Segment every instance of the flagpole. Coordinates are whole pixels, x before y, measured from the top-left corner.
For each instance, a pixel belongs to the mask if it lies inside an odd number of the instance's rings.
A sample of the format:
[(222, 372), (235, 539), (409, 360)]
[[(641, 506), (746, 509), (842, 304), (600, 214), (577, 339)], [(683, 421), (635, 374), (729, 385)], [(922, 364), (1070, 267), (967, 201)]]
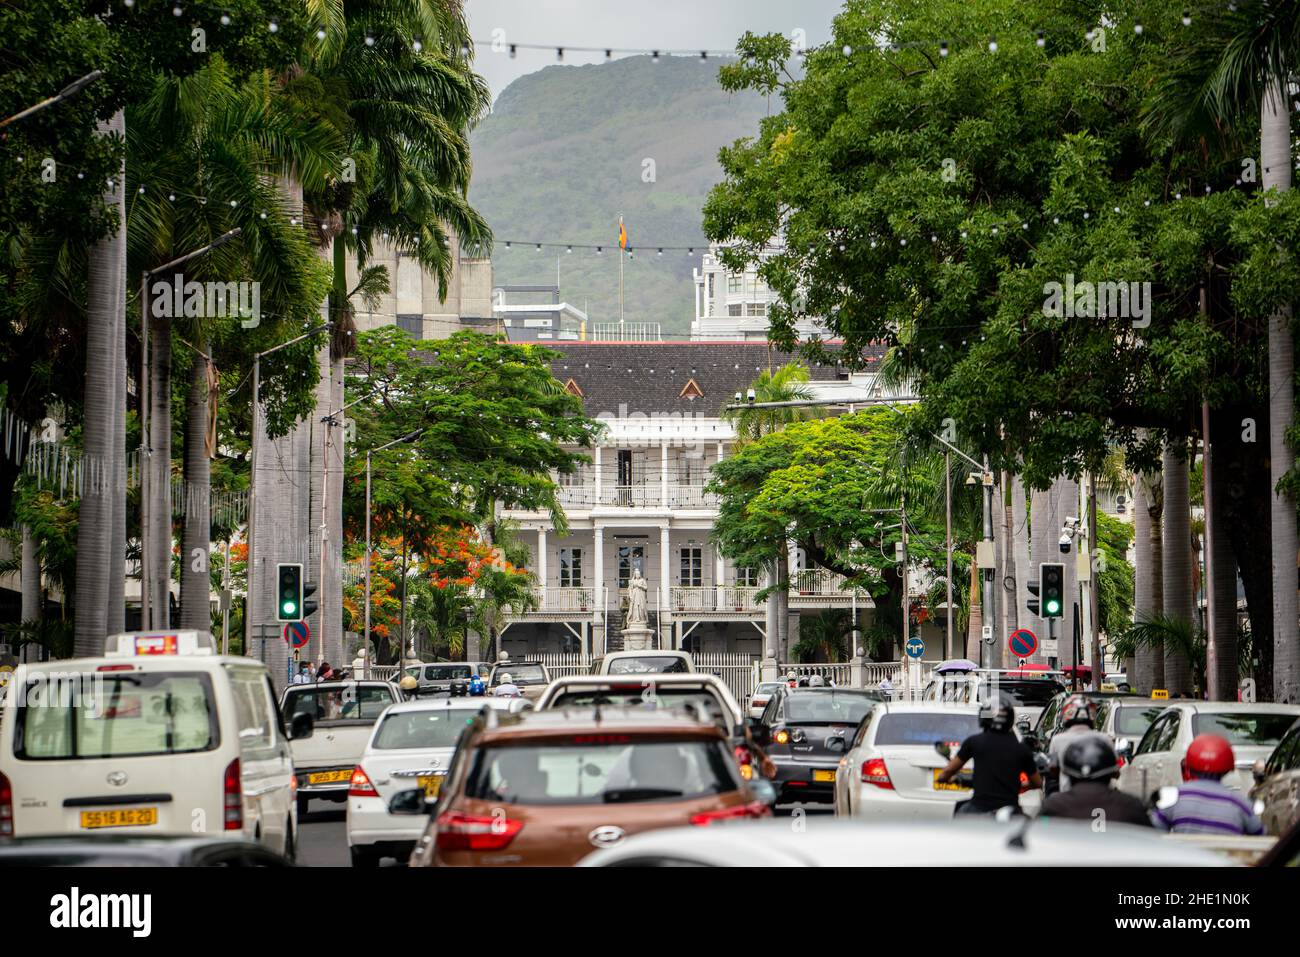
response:
[(620, 341), (625, 340), (624, 311), (624, 259), (626, 254), (624, 237), (625, 233), (622, 214), (620, 214), (620, 259), (619, 282), (620, 310), (619, 335)]

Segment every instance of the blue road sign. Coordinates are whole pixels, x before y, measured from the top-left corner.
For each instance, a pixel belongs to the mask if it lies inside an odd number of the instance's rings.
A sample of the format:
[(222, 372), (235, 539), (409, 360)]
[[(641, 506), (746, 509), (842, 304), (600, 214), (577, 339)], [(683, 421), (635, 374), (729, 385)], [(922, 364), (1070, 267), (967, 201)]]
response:
[(1039, 644), (1038, 640), (1034, 633), (1027, 629), (1018, 629), (1010, 635), (1008, 643), (1009, 649), (1014, 656), (1022, 659), (1031, 656), (1038, 650)]
[(925, 650), (925, 645), (922, 639), (918, 637), (913, 637), (907, 640), (905, 647), (906, 654), (911, 658), (916, 659), (921, 658)]

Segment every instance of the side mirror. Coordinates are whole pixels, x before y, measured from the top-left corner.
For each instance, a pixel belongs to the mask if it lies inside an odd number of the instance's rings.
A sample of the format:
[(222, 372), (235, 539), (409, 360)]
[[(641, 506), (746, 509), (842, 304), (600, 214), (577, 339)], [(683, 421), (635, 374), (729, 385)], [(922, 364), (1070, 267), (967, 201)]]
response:
[(1256, 783), (1262, 783), (1266, 776), (1266, 763), (1262, 758), (1255, 761), (1252, 767), (1253, 776)]
[(299, 712), (291, 718), (288, 738), (292, 740), (298, 740), (312, 737), (314, 729), (314, 719), (309, 713)]
[(1116, 743), (1115, 749), (1117, 756), (1123, 759), (1127, 762), (1132, 760), (1134, 749), (1134, 744), (1130, 739), (1124, 738), (1120, 738)]
[(1016, 722), (1016, 726), (1023, 736), (1027, 735), (1031, 733), (1031, 725), (1027, 718), (1023, 718)]
[(432, 814), (436, 801), (426, 800), (425, 791), (421, 788), (413, 788), (400, 791), (393, 795), (388, 804), (388, 811), (395, 815), (423, 815)]
[(758, 801), (773, 808), (777, 802), (778, 794), (776, 787), (770, 780), (760, 777), (756, 777), (748, 782), (751, 791)]

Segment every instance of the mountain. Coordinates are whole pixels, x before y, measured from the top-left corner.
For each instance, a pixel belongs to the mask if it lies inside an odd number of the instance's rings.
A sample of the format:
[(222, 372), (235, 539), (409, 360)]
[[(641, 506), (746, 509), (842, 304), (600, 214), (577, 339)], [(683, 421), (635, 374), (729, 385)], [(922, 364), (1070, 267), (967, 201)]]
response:
[[(741, 137), (754, 135), (768, 104), (759, 94), (728, 94), (717, 85), (717, 60), (642, 56), (583, 66), (552, 65), (509, 84), (471, 138), (474, 171), (469, 199), (487, 217), (497, 239), (493, 260), (496, 284), (555, 283), (558, 265), (562, 299), (586, 310), (592, 322), (618, 321), (618, 216), (623, 214), (634, 255), (625, 264), (625, 320), (660, 322), (665, 333), (686, 334), (694, 314), (692, 273), (706, 245), (701, 229), (702, 208), (709, 189), (721, 179), (717, 150)], [(591, 250), (537, 249), (524, 241), (604, 245), (603, 255)], [(656, 255), (655, 245), (695, 246), (694, 255), (679, 250)], [(646, 160), (653, 161), (653, 182), (648, 180)]]

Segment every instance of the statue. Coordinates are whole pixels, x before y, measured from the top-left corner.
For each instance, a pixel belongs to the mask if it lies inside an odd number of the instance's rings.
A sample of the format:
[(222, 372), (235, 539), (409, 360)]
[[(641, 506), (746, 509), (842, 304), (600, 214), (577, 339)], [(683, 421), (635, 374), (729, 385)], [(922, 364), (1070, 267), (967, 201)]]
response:
[(628, 586), (628, 609), (626, 623), (630, 625), (643, 625), (648, 621), (647, 604), (648, 582), (642, 576), (639, 568), (634, 568)]

